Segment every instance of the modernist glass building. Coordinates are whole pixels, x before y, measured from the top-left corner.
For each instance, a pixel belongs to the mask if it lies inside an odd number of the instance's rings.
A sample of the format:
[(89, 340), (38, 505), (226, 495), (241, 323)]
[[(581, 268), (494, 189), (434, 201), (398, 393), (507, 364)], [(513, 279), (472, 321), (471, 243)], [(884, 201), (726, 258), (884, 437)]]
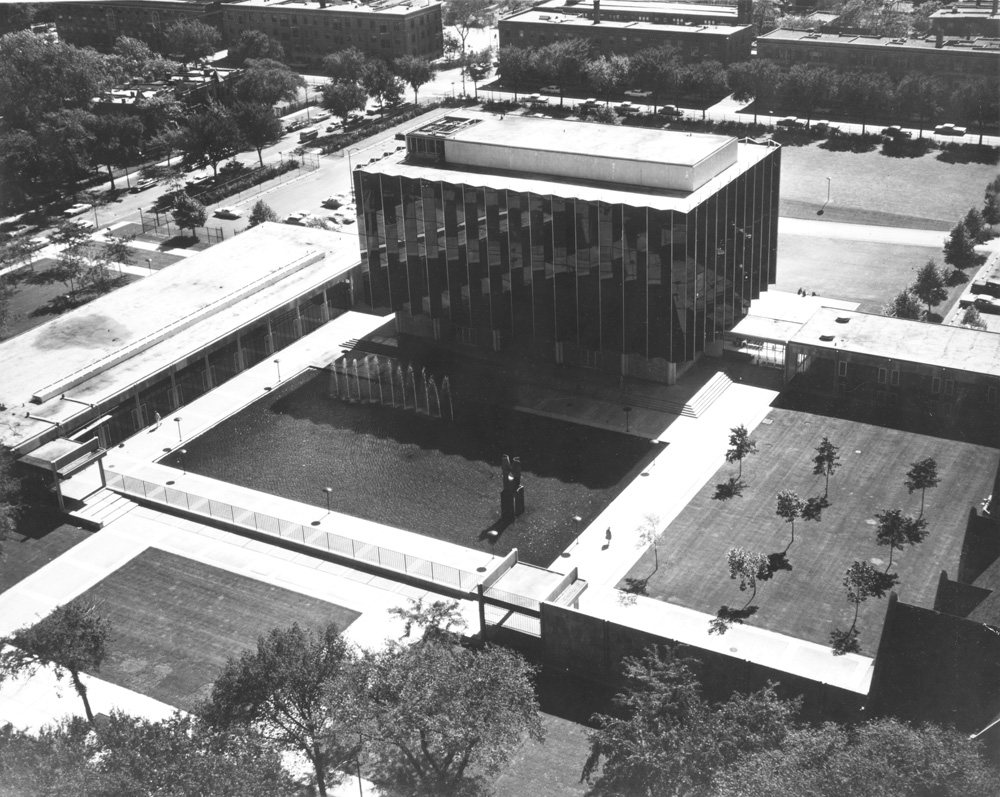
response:
[(750, 302), (775, 281), (780, 155), (779, 147), (719, 136), (466, 112), (442, 118), (407, 134), (405, 149), (357, 168), (353, 176), (359, 209), (363, 302), (396, 311), (398, 331), (457, 345), (479, 346), (670, 383), (704, 352), (721, 355), (724, 333), (744, 317)]

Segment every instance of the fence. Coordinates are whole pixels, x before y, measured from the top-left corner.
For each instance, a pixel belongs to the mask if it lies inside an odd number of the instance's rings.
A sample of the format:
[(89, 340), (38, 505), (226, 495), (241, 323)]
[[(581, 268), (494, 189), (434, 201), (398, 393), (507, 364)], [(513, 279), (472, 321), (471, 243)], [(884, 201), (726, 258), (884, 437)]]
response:
[[(162, 239), (168, 239), (185, 234), (185, 229), (180, 228), (176, 223), (172, 221), (169, 212), (157, 213), (143, 213), (140, 208), (140, 221), (142, 229), (142, 234)], [(206, 227), (195, 227), (191, 232), (193, 236), (205, 241), (210, 245), (220, 243), (224, 238), (224, 230), (220, 227)]]
[(120, 493), (153, 502), (292, 542), (305, 545), (356, 561), (464, 591), (473, 591), (480, 578), (478, 574), (473, 573), (309, 526), (303, 525), (186, 492), (107, 470), (107, 487)]

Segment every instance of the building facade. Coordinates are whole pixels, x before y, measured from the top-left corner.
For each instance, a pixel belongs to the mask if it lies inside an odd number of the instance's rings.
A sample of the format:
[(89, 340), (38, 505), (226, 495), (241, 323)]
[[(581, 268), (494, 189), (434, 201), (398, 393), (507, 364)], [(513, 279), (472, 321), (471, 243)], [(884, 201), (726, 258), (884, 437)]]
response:
[(396, 311), (398, 331), (455, 346), (473, 346), (670, 383), (703, 353), (721, 354), (724, 333), (743, 317), (751, 301), (775, 281), (780, 148), (723, 137), (512, 116), (501, 118), (470, 112), (441, 119), (407, 134), (406, 149), (354, 170), (362, 254), (361, 301)]
[(954, 84), (980, 77), (996, 79), (1000, 73), (1000, 39), (981, 38), (973, 39), (949, 39), (940, 34), (923, 39), (895, 39), (857, 34), (820, 33), (808, 30), (777, 29), (757, 38), (757, 55), (788, 67), (800, 64), (819, 65), (841, 70), (866, 69), (899, 76), (911, 72), (929, 73)]
[(84, 0), (80, 2), (59, 2), (46, 11), (56, 25), (61, 39), (76, 46), (89, 46), (101, 51), (109, 51), (119, 37), (126, 36), (144, 41), (153, 49), (161, 53), (164, 49), (164, 33), (173, 23), (184, 20), (195, 20), (221, 29), (220, 3), (201, 0), (114, 0), (94, 1)]
[(347, 48), (357, 48), (367, 55), (391, 59), (408, 54), (434, 60), (443, 54), (442, 4), (436, 0), (377, 0), (369, 4), (353, 2), (306, 2), (302, 0), (248, 0), (222, 5), (222, 25), (227, 42), (235, 42), (245, 30), (261, 31), (282, 44), (288, 62), (297, 65), (319, 65), (326, 55)]
[(940, 9), (929, 15), (933, 31), (942, 33), (946, 36), (1000, 38), (1000, 0), (972, 0), (965, 2), (955, 2), (951, 6)]
[(751, 25), (683, 22), (679, 24), (663, 24), (640, 19), (606, 20), (599, 16), (596, 20), (577, 14), (544, 11), (538, 8), (532, 8), (501, 19), (498, 26), (500, 47), (540, 48), (559, 40), (580, 39), (588, 42), (595, 53), (606, 55), (630, 55), (647, 48), (672, 47), (683, 61), (717, 60), (725, 64), (750, 59), (754, 34)]
[(736, 4), (683, 2), (662, 2), (658, 0), (597, 0), (582, 2), (578, 0), (548, 0), (540, 4), (535, 4), (534, 8), (542, 13), (572, 15), (595, 23), (606, 22), (646, 22), (662, 25), (751, 25), (752, 5), (751, 0), (737, 0)]

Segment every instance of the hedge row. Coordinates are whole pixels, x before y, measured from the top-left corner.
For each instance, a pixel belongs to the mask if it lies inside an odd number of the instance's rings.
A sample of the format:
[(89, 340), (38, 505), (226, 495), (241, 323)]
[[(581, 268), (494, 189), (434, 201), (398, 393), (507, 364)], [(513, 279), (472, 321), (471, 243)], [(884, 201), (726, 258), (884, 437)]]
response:
[(299, 162), (294, 159), (288, 159), (277, 165), (270, 165), (255, 169), (223, 184), (209, 187), (196, 194), (188, 194), (204, 205), (211, 205), (233, 195), (275, 178), (289, 171), (299, 168)]

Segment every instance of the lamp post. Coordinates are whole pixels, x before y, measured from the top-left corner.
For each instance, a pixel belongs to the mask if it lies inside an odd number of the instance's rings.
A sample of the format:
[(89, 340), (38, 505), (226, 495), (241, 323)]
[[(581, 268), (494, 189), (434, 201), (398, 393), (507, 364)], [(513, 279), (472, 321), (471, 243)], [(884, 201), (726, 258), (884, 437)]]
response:
[(151, 263), (151, 258), (146, 258), (147, 267), (150, 274), (151, 274), (152, 270)]
[(275, 363), (277, 370), (277, 380), (280, 384), (281, 379), (280, 364), (280, 358), (275, 358), (273, 362)]
[(177, 425), (178, 435), (179, 442), (182, 442), (181, 425), (181, 418), (176, 416), (174, 420)]
[(495, 556), (495, 546), (497, 542), (499, 536), (499, 532), (495, 530), (491, 530), (487, 532), (487, 540), (491, 548), (491, 561)]
[(352, 202), (356, 205), (356, 200), (353, 175), (353, 171), (351, 157), (352, 152), (356, 152), (360, 151), (360, 148), (351, 148), (347, 150), (349, 170), (349, 179), (351, 188)]
[(630, 424), (629, 420), (632, 407), (627, 406), (622, 408), (625, 415), (626, 425), (626, 433), (629, 433), (630, 429)]
[(578, 545), (580, 532), (580, 525), (582, 521), (582, 517), (578, 516), (573, 516), (572, 520), (573, 520), (575, 531), (575, 539), (573, 547), (575, 548)]
[(831, 177), (827, 176), (826, 178), (828, 186), (827, 199), (828, 204), (831, 200)]
[(186, 449), (180, 449), (180, 456), (182, 468), (182, 475), (186, 475), (186, 462), (185, 458), (187, 453)]
[(331, 511), (331, 497), (333, 490), (331, 487), (324, 487), (323, 492), (325, 493), (327, 508), (327, 512), (330, 513)]

